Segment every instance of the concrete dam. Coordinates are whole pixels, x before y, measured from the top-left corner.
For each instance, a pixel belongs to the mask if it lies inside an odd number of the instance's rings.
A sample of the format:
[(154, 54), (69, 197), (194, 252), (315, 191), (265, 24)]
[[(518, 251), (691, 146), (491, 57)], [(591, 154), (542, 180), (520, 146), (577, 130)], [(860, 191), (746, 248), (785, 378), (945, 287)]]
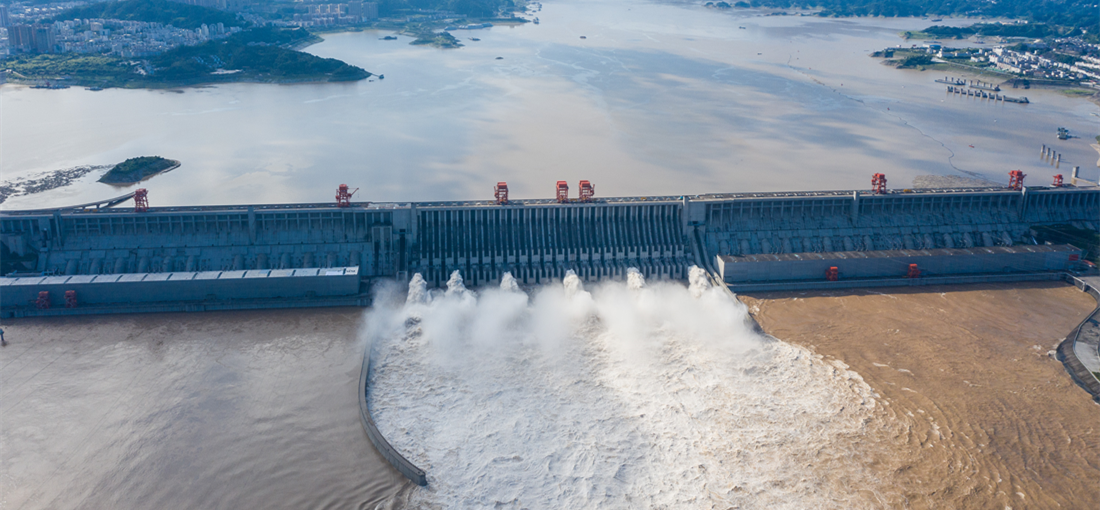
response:
[(164, 207), (134, 207), (121, 200), (53, 210), (7, 210), (0, 212), (0, 239), (3, 251), (0, 304), (4, 316), (368, 305), (371, 285), (382, 278), (403, 281), (420, 272), (430, 285), (441, 286), (453, 271), (459, 271), (470, 285), (496, 284), (506, 271), (528, 286), (563, 278), (568, 270), (589, 281), (623, 277), (628, 268), (636, 267), (649, 279), (685, 279), (690, 265), (705, 267), (735, 290), (757, 288), (812, 288), (950, 276), (1016, 278), (1037, 278), (1061, 273), (1082, 263), (1083, 247), (1036, 241), (1034, 227), (1063, 224), (1095, 233), (1100, 225), (1100, 188), (1074, 186), (896, 190), (749, 193), (645, 197), (597, 198), (583, 180), (580, 199), (570, 199), (561, 181), (556, 199), (508, 200), (506, 187), (494, 200), (447, 202), (351, 202), (346, 196), (331, 203)]

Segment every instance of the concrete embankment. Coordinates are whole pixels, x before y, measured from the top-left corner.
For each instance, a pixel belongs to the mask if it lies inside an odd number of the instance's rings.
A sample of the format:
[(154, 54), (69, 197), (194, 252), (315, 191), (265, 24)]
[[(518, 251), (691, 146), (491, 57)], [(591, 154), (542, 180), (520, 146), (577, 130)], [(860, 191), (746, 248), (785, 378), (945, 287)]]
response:
[(1089, 277), (1069, 278), (1070, 282), (1098, 300), (1097, 308), (1076, 327), (1057, 347), (1057, 357), (1063, 364), (1066, 370), (1076, 383), (1091, 394), (1095, 402), (1100, 403), (1100, 380), (1096, 374), (1100, 374), (1100, 277)]
[(370, 413), (368, 398), (369, 394), (370, 372), (370, 354), (371, 346), (368, 345), (365, 350), (359, 381), (359, 396), (360, 416), (368, 438), (378, 451), (396, 470), (415, 483), (421, 486), (427, 486), (427, 480), (425, 471), (415, 466), (390, 445), (378, 429)]

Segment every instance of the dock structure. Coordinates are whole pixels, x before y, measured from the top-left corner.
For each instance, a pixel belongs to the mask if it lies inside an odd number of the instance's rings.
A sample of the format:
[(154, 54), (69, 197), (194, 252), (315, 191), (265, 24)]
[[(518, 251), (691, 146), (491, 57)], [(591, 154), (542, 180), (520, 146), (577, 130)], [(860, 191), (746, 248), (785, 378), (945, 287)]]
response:
[(948, 85), (946, 89), (948, 93), (957, 94), (982, 99), (990, 99), (996, 101), (1009, 102), (1023, 104), (1030, 104), (1027, 97), (1016, 98), (998, 94), (999, 88), (993, 89), (988, 88), (976, 90), (968, 89), (964, 87), (952, 86)]
[[(770, 280), (825, 279), (826, 265), (839, 267), (839, 280), (845, 278), (842, 259), (868, 258), (897, 261), (938, 255), (942, 260), (922, 266), (922, 277), (989, 272), (1003, 273), (1065, 270), (1082, 251), (1074, 247), (1053, 249), (1040, 256), (1029, 231), (1035, 225), (1067, 224), (1094, 231), (1100, 226), (1100, 187), (1048, 187), (994, 188), (710, 194), (683, 196), (603, 198), (587, 195), (583, 201), (554, 199), (397, 203), (371, 202), (174, 207), (148, 207), (142, 212), (120, 205), (26, 211), (0, 210), (0, 239), (3, 245), (6, 276), (0, 278), (0, 313), (6, 316), (312, 306), (367, 305), (371, 283), (381, 279), (405, 280), (420, 272), (430, 285), (441, 286), (455, 270), (472, 285), (495, 285), (506, 271), (528, 286), (562, 279), (569, 270), (588, 281), (623, 278), (632, 266), (651, 279), (684, 279), (691, 264), (719, 270), (757, 255), (781, 255), (770, 262), (792, 259), (817, 260), (821, 266), (793, 276), (780, 270)], [(909, 267), (880, 262), (880, 272), (863, 277), (903, 277)], [(730, 272), (720, 277), (735, 285), (738, 277)], [(973, 263), (990, 256), (988, 265)]]

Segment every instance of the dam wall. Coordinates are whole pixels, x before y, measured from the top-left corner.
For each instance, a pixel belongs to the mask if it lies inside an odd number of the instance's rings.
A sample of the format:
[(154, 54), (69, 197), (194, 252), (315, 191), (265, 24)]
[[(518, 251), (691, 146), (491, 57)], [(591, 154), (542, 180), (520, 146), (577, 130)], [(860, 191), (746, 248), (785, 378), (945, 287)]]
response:
[[(144, 212), (109, 201), (107, 206), (28, 211), (0, 210), (1, 285), (13, 285), (12, 278), (95, 276), (94, 283), (113, 282), (124, 296), (121, 284), (140, 275), (234, 274), (246, 271), (284, 271), (353, 267), (359, 284), (353, 303), (367, 302), (372, 281), (385, 278), (405, 280), (419, 271), (431, 286), (442, 286), (452, 271), (460, 271), (470, 285), (495, 284), (506, 270), (527, 286), (559, 279), (570, 269), (587, 281), (624, 277), (627, 268), (636, 267), (650, 279), (685, 279), (689, 265), (716, 266), (718, 258), (818, 254), (821, 261), (838, 253), (861, 253), (869, 257), (879, 252), (997, 249), (1037, 245), (1032, 228), (1041, 225), (1068, 225), (1094, 233), (1100, 225), (1100, 187), (1064, 187), (929, 189), (884, 192), (850, 191), (748, 193), (568, 200), (458, 201), (454, 202), (281, 204), (150, 208)], [(271, 306), (300, 306), (322, 295), (288, 288), (266, 293)], [(965, 271), (1001, 272), (1012, 263), (984, 264), (974, 257), (952, 256)], [(210, 306), (225, 307), (235, 294), (216, 289), (203, 295)], [(33, 307), (3, 300), (4, 313), (34, 313)], [(178, 300), (174, 293), (157, 291), (146, 302), (172, 303)], [(997, 255), (1022, 260), (1032, 251), (1019, 249)], [(905, 277), (892, 267), (870, 277)], [(48, 280), (62, 286), (81, 282)]]
[(1079, 228), (1095, 231), (1100, 221), (1100, 191), (1095, 188), (1026, 188), (1020, 191), (1001, 188), (952, 190), (922, 190), (918, 192), (874, 194), (859, 191), (779, 194), (754, 194), (715, 196), (692, 212), (692, 217), (705, 228), (706, 249), (710, 254), (727, 255), (942, 249), (1006, 246), (1030, 243), (1030, 226), (1044, 224), (1071, 224)]
[(908, 276), (910, 265), (916, 264), (922, 278), (995, 272), (1004, 273), (1032, 273), (1066, 271), (1081, 258), (1082, 250), (1069, 245), (1018, 245), (953, 249), (907, 250), (879, 250), (871, 251), (745, 255), (741, 256), (716, 256), (717, 269), (725, 283), (734, 285), (755, 282), (774, 282), (822, 279), (829, 268), (837, 268), (838, 280), (877, 278), (892, 275), (900, 277)]
[(525, 201), (504, 206), (488, 205), (430, 205), (415, 207), (416, 225), (412, 259), (416, 268), (431, 285), (441, 285), (453, 270), (461, 271), (465, 279), (475, 285), (497, 281), (506, 270), (523, 284), (539, 284), (564, 277), (566, 271), (572, 270), (582, 279), (592, 281), (607, 278), (625, 278), (627, 268), (636, 267), (648, 278), (685, 279), (690, 253), (684, 241), (681, 201), (558, 204), (553, 202)]
[[(117, 305), (164, 302), (168, 296), (173, 301), (181, 303), (212, 301), (229, 302), (239, 300), (299, 299), (358, 295), (360, 287), (359, 267), (340, 268), (230, 271), (178, 272), (78, 275), (28, 276), (13, 278), (0, 278), (0, 306), (7, 308), (34, 303), (35, 308), (94, 307), (100, 305)], [(66, 302), (66, 294), (69, 290), (75, 292), (75, 302)], [(40, 297), (47, 300), (43, 303), (39, 302)]]
[(158, 272), (234, 271), (254, 269), (283, 269), (355, 266), (366, 276), (390, 276), (403, 269), (394, 246), (402, 237), (393, 233), (394, 214), (408, 216), (408, 212), (382, 208), (340, 208), (327, 204), (290, 204), (274, 206), (246, 206), (171, 208), (157, 208), (141, 213), (121, 208), (101, 210), (60, 210), (49, 212), (15, 213), (8, 211), (0, 212), (0, 231), (5, 247), (18, 257), (30, 253), (36, 255), (36, 266), (25, 270), (65, 275), (114, 274)]

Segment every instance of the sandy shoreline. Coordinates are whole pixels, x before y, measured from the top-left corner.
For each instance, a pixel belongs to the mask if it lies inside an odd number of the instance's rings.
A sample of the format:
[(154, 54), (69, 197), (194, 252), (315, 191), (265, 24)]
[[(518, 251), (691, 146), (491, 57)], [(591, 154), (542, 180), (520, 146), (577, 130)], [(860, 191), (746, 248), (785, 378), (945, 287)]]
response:
[(869, 428), (864, 462), (877, 468), (888, 508), (1097, 508), (1100, 504), (1100, 426), (1095, 405), (1048, 352), (1096, 306), (1093, 298), (1065, 284), (1032, 283), (867, 291), (752, 294), (740, 296), (767, 333), (843, 362), (860, 374), (884, 400)]

